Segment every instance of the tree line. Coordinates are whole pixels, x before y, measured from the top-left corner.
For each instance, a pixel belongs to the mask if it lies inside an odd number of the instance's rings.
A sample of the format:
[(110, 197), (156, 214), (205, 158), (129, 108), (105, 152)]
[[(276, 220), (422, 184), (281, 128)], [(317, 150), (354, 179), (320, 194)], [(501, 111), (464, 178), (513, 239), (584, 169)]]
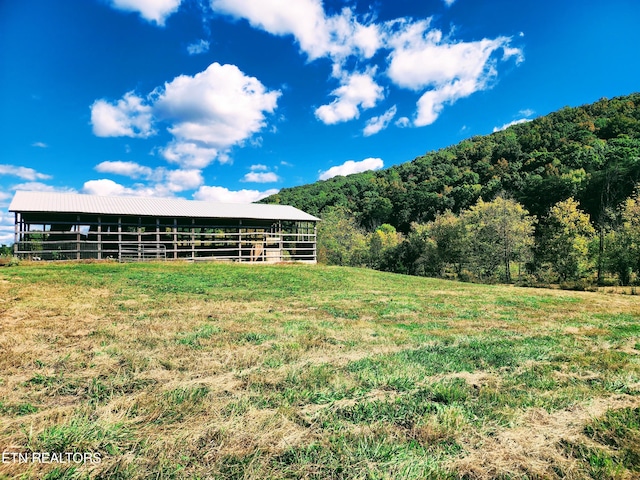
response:
[(488, 202), (479, 199), (475, 205), (458, 213), (446, 210), (427, 223), (412, 223), (409, 233), (403, 234), (390, 224), (383, 224), (370, 233), (362, 228), (351, 213), (343, 207), (328, 208), (318, 230), (318, 257), (321, 262), (336, 265), (363, 266), (390, 272), (484, 282), (500, 282), (543, 285), (558, 284), (572, 288), (580, 288), (609, 279), (627, 285), (640, 279), (640, 187), (611, 214), (609, 227), (602, 237), (593, 225), (590, 216), (580, 208), (578, 201), (572, 197), (554, 204), (545, 216), (539, 218), (529, 213), (521, 204), (503, 194)]

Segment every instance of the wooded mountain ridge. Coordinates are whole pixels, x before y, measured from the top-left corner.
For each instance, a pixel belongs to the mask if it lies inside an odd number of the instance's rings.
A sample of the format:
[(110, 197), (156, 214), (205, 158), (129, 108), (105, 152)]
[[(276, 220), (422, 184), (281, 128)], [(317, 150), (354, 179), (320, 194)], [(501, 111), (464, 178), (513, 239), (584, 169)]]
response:
[(485, 136), (475, 136), (452, 146), (428, 153), (411, 161), (382, 170), (337, 177), (307, 185), (285, 189), (261, 202), (289, 204), (319, 217), (329, 207), (340, 206), (350, 210), (363, 228), (372, 231), (382, 224), (391, 224), (401, 232), (408, 232), (413, 222), (423, 223), (433, 220), (437, 214), (448, 210), (457, 213), (474, 206), (480, 198), (488, 202), (500, 194), (515, 199), (533, 215), (540, 217), (546, 215), (555, 203), (574, 197), (596, 225), (604, 219), (607, 211), (614, 209), (629, 196), (640, 179), (640, 92), (610, 99), (604, 98), (592, 104), (563, 109)]

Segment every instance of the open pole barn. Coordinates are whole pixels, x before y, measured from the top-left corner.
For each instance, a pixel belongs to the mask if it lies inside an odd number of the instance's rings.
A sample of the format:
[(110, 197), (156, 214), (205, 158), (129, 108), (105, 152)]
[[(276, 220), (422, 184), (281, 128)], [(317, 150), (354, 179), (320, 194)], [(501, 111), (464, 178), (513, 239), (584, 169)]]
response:
[(259, 204), (229, 204), (166, 198), (97, 196), (61, 193), (17, 191), (9, 207), (15, 215), (15, 234), (14, 253), (20, 258), (38, 260), (114, 259), (120, 261), (161, 260), (165, 259), (216, 260), (247, 262), (297, 262), (316, 263), (316, 235), (318, 218), (291, 206)]

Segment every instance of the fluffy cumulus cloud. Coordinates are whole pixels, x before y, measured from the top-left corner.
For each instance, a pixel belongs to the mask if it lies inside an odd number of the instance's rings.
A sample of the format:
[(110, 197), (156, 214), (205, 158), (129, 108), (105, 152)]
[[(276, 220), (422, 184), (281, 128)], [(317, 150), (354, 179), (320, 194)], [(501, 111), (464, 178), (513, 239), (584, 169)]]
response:
[(386, 129), (395, 116), (397, 112), (397, 107), (394, 105), (382, 115), (374, 117), (368, 120), (366, 125), (363, 131), (363, 136), (370, 136), (376, 134), (385, 129)]
[(136, 95), (132, 92), (127, 92), (123, 98), (114, 103), (101, 99), (94, 102), (91, 107), (91, 122), (94, 134), (100, 137), (116, 137), (121, 136), (145, 138), (155, 134), (152, 125), (153, 116), (151, 106), (146, 104), (144, 100)]
[(175, 163), (194, 168), (203, 168), (209, 165), (212, 161), (216, 159), (221, 163), (226, 163), (230, 161), (229, 157), (221, 153), (218, 148), (187, 141), (183, 140), (173, 140), (167, 147), (162, 150), (162, 156), (171, 163)]
[(110, 179), (99, 179), (97, 180), (91, 180), (84, 183), (81, 193), (93, 195), (106, 196), (135, 196), (136, 192), (132, 189), (126, 187)]
[(278, 182), (281, 178), (274, 172), (270, 172), (268, 166), (260, 164), (255, 164), (250, 167), (250, 172), (244, 175), (244, 177), (240, 180), (241, 182), (262, 183), (269, 183)]
[(117, 161), (106, 161), (99, 164), (94, 168), (99, 172), (107, 173), (145, 180), (147, 184), (139, 183), (135, 184), (131, 187), (127, 187), (110, 179), (90, 180), (84, 184), (83, 191), (94, 194), (105, 195), (173, 196), (178, 192), (189, 190), (194, 190), (204, 184), (204, 179), (200, 169), (176, 169), (172, 170), (160, 167), (154, 169), (133, 162)]
[(341, 165), (332, 167), (326, 171), (320, 173), (319, 180), (326, 180), (336, 176), (344, 176), (356, 173), (359, 173), (370, 170), (378, 170), (385, 166), (381, 158), (368, 158), (358, 162), (350, 160)]
[(196, 169), (182, 170), (178, 169), (178, 170), (169, 171), (166, 175), (166, 183), (169, 190), (173, 192), (179, 192), (187, 190), (193, 190), (201, 186), (205, 182), (200, 171)]
[(183, 166), (202, 168), (205, 157), (210, 162), (220, 154), (233, 146), (241, 143), (266, 126), (266, 114), (274, 111), (281, 93), (277, 91), (269, 91), (258, 79), (246, 75), (234, 65), (221, 65), (215, 62), (205, 70), (193, 76), (181, 75), (154, 93), (154, 113), (160, 118), (173, 124), (169, 129), (176, 139), (165, 151), (166, 158)]
[(299, 45), (300, 49), (312, 60), (323, 57), (331, 57), (338, 62), (355, 53), (364, 58), (371, 58), (381, 46), (381, 36), (378, 25), (360, 22), (349, 8), (345, 8), (337, 15), (327, 17), (321, 0), (298, 0), (294, 1), (282, 0), (211, 0), (211, 7), (216, 12), (248, 20), (251, 25), (274, 35), (292, 35)]
[(276, 173), (272, 172), (250, 172), (245, 174), (241, 181), (243, 182), (262, 183), (271, 183), (279, 181), (280, 179)]
[(274, 194), (278, 193), (279, 189), (271, 189), (263, 191), (244, 189), (236, 191), (230, 190), (224, 187), (216, 186), (201, 186), (193, 196), (195, 200), (226, 203), (252, 203)]
[(166, 184), (161, 183), (154, 185), (150, 185), (136, 184), (130, 187), (125, 186), (110, 179), (99, 179), (88, 181), (84, 183), (80, 193), (92, 195), (105, 196), (125, 196), (148, 197), (174, 197), (173, 192), (168, 188)]
[(10, 165), (6, 164), (0, 164), (0, 175), (4, 175), (13, 176), (26, 180), (32, 181), (49, 179), (52, 177), (46, 174), (40, 173), (35, 170), (31, 168), (19, 166)]
[(337, 97), (333, 102), (327, 105), (323, 105), (315, 110), (315, 114), (324, 124), (334, 124), (358, 118), (360, 114), (360, 108), (366, 109), (374, 107), (378, 101), (384, 98), (384, 88), (377, 84), (373, 78), (374, 70), (364, 73), (357, 73), (350, 75), (346, 75), (343, 79), (343, 84), (332, 92), (333, 96)]
[(111, 4), (114, 8), (125, 11), (138, 12), (145, 20), (155, 23), (160, 26), (164, 25), (167, 18), (178, 10), (182, 0), (111, 0)]
[(150, 178), (153, 174), (153, 170), (149, 167), (140, 165), (134, 162), (126, 161), (105, 161), (95, 166), (95, 170), (102, 173), (110, 173), (125, 176), (132, 178)]
[(113, 103), (100, 99), (91, 106), (91, 120), (95, 135), (105, 137), (119, 136), (138, 137), (148, 137), (155, 134), (153, 123), (165, 122), (169, 125), (168, 130), (175, 138), (161, 151), (166, 160), (187, 169), (202, 169), (217, 159), (221, 164), (229, 161), (228, 152), (231, 147), (241, 144), (267, 125), (266, 116), (274, 111), (281, 93), (277, 91), (269, 91), (258, 79), (246, 75), (235, 66), (213, 63), (204, 71), (191, 76), (181, 75), (150, 93), (145, 100), (132, 92), (125, 94), (123, 98)]

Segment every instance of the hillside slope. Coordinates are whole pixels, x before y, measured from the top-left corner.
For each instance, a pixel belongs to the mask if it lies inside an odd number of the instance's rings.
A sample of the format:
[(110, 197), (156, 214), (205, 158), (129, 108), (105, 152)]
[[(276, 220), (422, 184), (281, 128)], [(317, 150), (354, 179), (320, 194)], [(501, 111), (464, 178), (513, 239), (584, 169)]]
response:
[(582, 208), (597, 222), (604, 209), (612, 208), (631, 194), (640, 177), (640, 92), (626, 96), (600, 100), (592, 104), (573, 108), (565, 108), (527, 123), (515, 125), (490, 135), (473, 137), (458, 144), (417, 158), (412, 161), (382, 171), (361, 173), (283, 190), (262, 202), (289, 204), (318, 216), (328, 206), (342, 205), (353, 211), (363, 226), (371, 229), (383, 223), (390, 223), (402, 231), (407, 231), (411, 222), (425, 222), (433, 219), (436, 213), (449, 209), (457, 212), (472, 205), (480, 198), (489, 200), (502, 190), (521, 203), (534, 215), (541, 216), (554, 204), (571, 196), (579, 199)]

